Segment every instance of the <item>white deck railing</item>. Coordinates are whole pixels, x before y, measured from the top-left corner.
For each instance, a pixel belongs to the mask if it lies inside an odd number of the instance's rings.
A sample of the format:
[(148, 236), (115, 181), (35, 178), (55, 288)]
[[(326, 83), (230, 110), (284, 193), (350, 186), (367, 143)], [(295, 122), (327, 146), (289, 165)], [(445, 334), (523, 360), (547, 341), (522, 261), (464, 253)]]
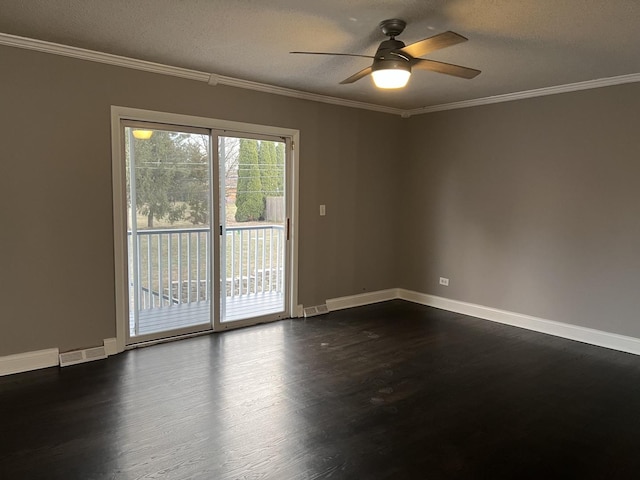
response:
[[(138, 298), (138, 310), (160, 308), (182, 304), (209, 301), (211, 274), (209, 270), (210, 250), (210, 228), (180, 228), (170, 229), (138, 230), (135, 239), (137, 244), (134, 252), (134, 238), (129, 231), (129, 257), (130, 299)], [(284, 229), (281, 225), (229, 226), (222, 239), (221, 260), (226, 266), (221, 287), (227, 298), (269, 292), (283, 292)], [(137, 292), (134, 286), (137, 282)]]

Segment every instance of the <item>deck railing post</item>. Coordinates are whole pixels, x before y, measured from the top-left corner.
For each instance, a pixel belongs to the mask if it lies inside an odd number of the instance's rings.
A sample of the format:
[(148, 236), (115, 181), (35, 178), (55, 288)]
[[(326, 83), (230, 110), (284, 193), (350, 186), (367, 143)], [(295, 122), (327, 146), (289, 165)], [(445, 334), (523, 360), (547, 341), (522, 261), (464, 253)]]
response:
[(167, 236), (167, 256), (168, 286), (169, 294), (168, 292), (169, 306), (170, 308), (173, 304), (172, 299), (172, 291), (173, 277), (172, 273), (173, 268), (172, 261), (172, 235), (170, 232)]
[[(147, 240), (147, 253), (146, 257), (147, 263), (147, 277), (148, 287), (151, 293), (153, 292), (152, 271), (151, 253), (152, 247), (152, 237), (148, 235)], [(155, 300), (152, 295), (151, 302), (151, 308), (155, 308)]]
[(191, 232), (186, 232), (187, 240), (187, 282), (188, 286), (187, 293), (187, 303), (191, 303), (191, 290), (192, 286), (191, 285), (192, 281), (191, 262)]

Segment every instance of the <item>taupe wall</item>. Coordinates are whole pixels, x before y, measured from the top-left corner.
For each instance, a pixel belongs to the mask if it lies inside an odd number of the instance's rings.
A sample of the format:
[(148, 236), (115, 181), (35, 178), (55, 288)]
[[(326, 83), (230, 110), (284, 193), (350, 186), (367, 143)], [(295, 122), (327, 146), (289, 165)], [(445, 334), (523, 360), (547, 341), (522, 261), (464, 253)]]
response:
[[(613, 87), (419, 116), (410, 119), (409, 150), (403, 165), (402, 220), (404, 242), (399, 287), (616, 333), (640, 337), (640, 118), (640, 83)], [(438, 286), (439, 276), (450, 278), (450, 287)]]
[[(97, 345), (115, 334), (110, 132), (110, 105), (117, 105), (300, 129), (301, 133), (299, 301), (305, 305), (316, 305), (328, 298), (399, 287), (640, 338), (638, 279), (640, 268), (640, 137), (636, 120), (640, 105), (640, 83), (419, 116), (404, 120), (393, 116), (190, 81), (0, 46), (0, 147), (1, 151), (0, 200), (0, 356), (52, 347), (66, 350)], [(451, 279), (448, 289), (437, 284), (440, 275)], [(327, 204), (327, 217), (318, 217), (318, 204)]]
[[(54, 347), (64, 350), (100, 345), (103, 339), (115, 336), (110, 124), (110, 106), (116, 105), (299, 129), (301, 133), (300, 168), (300, 207), (299, 302), (307, 306), (322, 303), (328, 298), (395, 287), (397, 283), (395, 262), (388, 254), (398, 240), (392, 229), (381, 227), (397, 208), (394, 202), (398, 176), (391, 139), (399, 137), (403, 120), (394, 116), (201, 83), (7, 47), (0, 47), (0, 164), (0, 298), (0, 356)], [(318, 206), (322, 203), (327, 205), (327, 217), (319, 217)]]

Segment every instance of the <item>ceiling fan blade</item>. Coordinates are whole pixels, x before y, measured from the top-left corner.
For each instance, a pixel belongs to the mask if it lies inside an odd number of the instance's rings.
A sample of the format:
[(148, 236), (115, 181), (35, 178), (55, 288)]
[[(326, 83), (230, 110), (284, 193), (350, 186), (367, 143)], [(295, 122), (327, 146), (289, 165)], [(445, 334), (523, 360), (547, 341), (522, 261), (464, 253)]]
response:
[(373, 71), (371, 66), (364, 69), (344, 80), (339, 83), (342, 84), (348, 84), (353, 83), (369, 74)]
[(445, 74), (467, 79), (472, 79), (481, 73), (481, 71), (472, 68), (436, 61), (424, 59), (414, 59), (412, 62), (412, 66), (419, 69), (427, 70)]
[(296, 54), (317, 55), (321, 55), (340, 56), (357, 57), (368, 58), (372, 59), (376, 57), (373, 56), (356, 54), (341, 53), (319, 52), (311, 52), (297, 51), (288, 52), (291, 54)]
[(452, 31), (448, 31), (411, 44), (402, 48), (399, 51), (406, 53), (414, 57), (420, 57), (434, 51), (460, 43), (467, 41), (468, 39)]

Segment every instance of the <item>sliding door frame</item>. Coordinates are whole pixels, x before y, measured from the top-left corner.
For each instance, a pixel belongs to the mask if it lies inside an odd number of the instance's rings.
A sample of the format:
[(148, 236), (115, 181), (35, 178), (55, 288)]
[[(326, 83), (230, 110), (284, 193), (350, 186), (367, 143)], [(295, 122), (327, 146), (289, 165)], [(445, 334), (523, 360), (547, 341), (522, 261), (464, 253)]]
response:
[[(127, 257), (126, 168), (124, 154), (123, 122), (149, 122), (187, 128), (202, 128), (211, 130), (214, 137), (218, 135), (235, 134), (275, 137), (281, 137), (287, 146), (286, 158), (290, 159), (287, 165), (287, 209), (289, 213), (289, 242), (288, 268), (289, 286), (286, 295), (287, 301), (286, 309), (290, 317), (299, 316), (298, 295), (298, 212), (299, 178), (298, 158), (299, 130), (285, 128), (154, 111), (118, 106), (111, 106), (112, 174), (114, 238), (114, 268), (115, 278), (116, 336), (118, 353), (125, 350), (129, 317), (129, 305)], [(258, 322), (249, 320), (220, 324), (219, 302), (215, 301), (213, 324), (214, 331), (240, 327)], [(220, 236), (213, 234), (212, 239), (212, 252), (220, 252)], [(214, 233), (220, 223), (219, 210), (212, 210)], [(213, 255), (212, 272), (220, 272), (219, 255)], [(219, 199), (219, 181), (213, 181), (213, 194)], [(210, 172), (217, 172), (219, 167), (216, 153)], [(214, 282), (217, 293), (212, 300), (218, 300), (220, 295), (218, 282)], [(217, 145), (210, 144), (211, 150), (217, 149)]]

